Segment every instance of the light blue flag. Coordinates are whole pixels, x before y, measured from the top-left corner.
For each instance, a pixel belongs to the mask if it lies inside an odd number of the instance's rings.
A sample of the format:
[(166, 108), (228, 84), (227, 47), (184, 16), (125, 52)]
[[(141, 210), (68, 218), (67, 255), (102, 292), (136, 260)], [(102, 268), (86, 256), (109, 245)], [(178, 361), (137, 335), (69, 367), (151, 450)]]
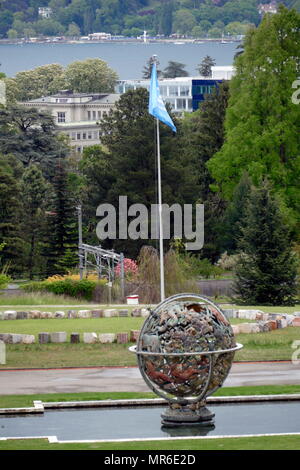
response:
[(176, 133), (177, 130), (172, 120), (167, 111), (164, 103), (160, 94), (159, 86), (157, 76), (156, 65), (154, 62), (152, 69), (151, 79), (150, 86), (149, 109), (149, 113), (167, 125)]

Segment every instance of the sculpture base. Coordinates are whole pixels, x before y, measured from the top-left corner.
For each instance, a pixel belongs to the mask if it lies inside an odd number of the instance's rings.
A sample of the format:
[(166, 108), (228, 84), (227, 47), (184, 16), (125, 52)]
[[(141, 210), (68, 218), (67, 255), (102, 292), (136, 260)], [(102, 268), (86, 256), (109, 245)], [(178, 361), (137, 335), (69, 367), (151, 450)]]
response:
[(198, 425), (202, 423), (206, 425), (213, 424), (213, 419), (215, 414), (210, 411), (206, 406), (202, 406), (194, 410), (187, 406), (181, 406), (177, 408), (170, 406), (161, 414), (162, 420), (162, 425), (172, 427)]

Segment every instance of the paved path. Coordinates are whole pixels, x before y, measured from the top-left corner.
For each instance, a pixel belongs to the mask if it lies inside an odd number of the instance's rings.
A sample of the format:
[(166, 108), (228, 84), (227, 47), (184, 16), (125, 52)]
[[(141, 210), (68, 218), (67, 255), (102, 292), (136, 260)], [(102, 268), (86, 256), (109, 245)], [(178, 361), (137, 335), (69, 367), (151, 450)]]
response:
[[(140, 374), (139, 369), (135, 367), (121, 368), (90, 368), (68, 369), (28, 370), (12, 371), (0, 369), (0, 394), (23, 394), (46, 393), (91, 392), (114, 391), (132, 391), (141, 392), (149, 390)], [(269, 363), (265, 362), (263, 363), (234, 363), (228, 377), (225, 382), (224, 386), (270, 385), (283, 384), (300, 384), (300, 366), (287, 362)]]

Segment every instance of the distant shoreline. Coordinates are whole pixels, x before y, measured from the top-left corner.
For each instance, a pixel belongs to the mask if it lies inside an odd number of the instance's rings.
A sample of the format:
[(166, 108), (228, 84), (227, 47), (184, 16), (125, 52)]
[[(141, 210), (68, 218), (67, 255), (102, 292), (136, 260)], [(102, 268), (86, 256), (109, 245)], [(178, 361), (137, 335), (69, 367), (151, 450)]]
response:
[(150, 39), (145, 42), (141, 40), (129, 38), (124, 38), (108, 40), (83, 40), (61, 39), (57, 40), (49, 38), (45, 39), (28, 40), (14, 39), (16, 40), (8, 39), (0, 39), (0, 45), (12, 45), (43, 44), (47, 45), (60, 44), (70, 44), (70, 45), (87, 44), (146, 44), (144, 45), (151, 44), (160, 43), (180, 45), (189, 44), (218, 43), (223, 44), (239, 43), (243, 40), (234, 38), (230, 39), (219, 38), (207, 39), (209, 38), (197, 39)]

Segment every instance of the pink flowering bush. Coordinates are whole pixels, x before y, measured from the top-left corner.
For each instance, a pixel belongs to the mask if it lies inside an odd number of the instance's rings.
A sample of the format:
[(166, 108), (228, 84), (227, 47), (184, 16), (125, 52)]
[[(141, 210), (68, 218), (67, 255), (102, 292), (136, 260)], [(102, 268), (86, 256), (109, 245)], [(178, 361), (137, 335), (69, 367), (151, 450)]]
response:
[[(138, 268), (137, 263), (133, 260), (129, 258), (125, 258), (124, 261), (124, 269), (125, 277), (130, 278), (132, 278), (136, 276), (138, 272)], [(118, 263), (115, 269), (115, 272), (116, 276), (120, 276), (121, 272), (121, 267), (120, 263)]]

